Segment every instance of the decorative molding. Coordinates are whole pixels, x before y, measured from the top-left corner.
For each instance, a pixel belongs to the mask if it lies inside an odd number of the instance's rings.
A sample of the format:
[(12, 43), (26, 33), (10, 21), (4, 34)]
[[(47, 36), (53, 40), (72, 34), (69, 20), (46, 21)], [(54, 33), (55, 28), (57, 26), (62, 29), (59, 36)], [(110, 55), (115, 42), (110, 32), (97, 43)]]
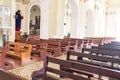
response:
[(30, 0), (16, 0), (16, 2), (24, 4), (29, 4), (30, 2)]
[(23, 0), (24, 5), (25, 4), (29, 4), (30, 2), (30, 0)]

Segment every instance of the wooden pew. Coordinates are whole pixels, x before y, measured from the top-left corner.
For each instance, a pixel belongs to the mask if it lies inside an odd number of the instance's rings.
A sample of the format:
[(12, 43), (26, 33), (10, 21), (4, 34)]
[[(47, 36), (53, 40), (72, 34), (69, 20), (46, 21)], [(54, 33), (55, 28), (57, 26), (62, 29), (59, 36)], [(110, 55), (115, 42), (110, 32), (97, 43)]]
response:
[(21, 65), (26, 63), (30, 61), (31, 55), (32, 45), (24, 43), (16, 42), (7, 42), (6, 44), (7, 52), (7, 56), (10, 56), (21, 60)]
[[(120, 67), (120, 58), (116, 58), (105, 56), (98, 55), (86, 53), (75, 52), (73, 51), (69, 51), (67, 54), (67, 60), (74, 61), (80, 63), (89, 64), (90, 65), (99, 66), (110, 69), (117, 70), (119, 71), (120, 69), (119, 65)], [(72, 71), (73, 70), (67, 69), (62, 66), (62, 70), (68, 71)], [(78, 60), (77, 58), (74, 59), (72, 58), (74, 56), (83, 58)], [(88, 76), (88, 78), (92, 77), (88, 74), (82, 73)], [(115, 80), (117, 79), (111, 78), (109, 79), (111, 80)]]
[(93, 45), (96, 46), (104, 44), (103, 39), (102, 37), (86, 37), (83, 39), (93, 40)]
[(93, 47), (91, 48), (84, 48), (82, 49), (82, 53), (86, 52), (93, 53), (98, 55), (102, 54), (100, 55), (106, 55), (114, 57), (118, 56), (116, 57), (120, 57), (120, 51), (118, 50), (114, 50), (110, 49), (112, 50), (108, 49), (102, 49), (97, 47)]
[[(72, 41), (77, 42), (75, 44), (77, 47), (77, 49), (82, 49), (84, 46), (84, 48), (91, 47), (93, 44), (93, 40), (88, 39), (84, 39), (74, 38), (67, 38), (64, 40), (69, 40), (70, 42), (74, 42)], [(79, 50), (73, 50), (76, 51), (81, 51)]]
[(32, 54), (39, 54), (41, 57), (42, 60), (44, 58), (41, 56), (48, 54), (46, 55), (58, 56), (62, 54), (61, 51), (60, 45), (61, 45), (59, 41), (48, 40), (44, 39), (41, 39), (39, 40), (24, 41), (18, 41), (24, 43), (31, 44), (33, 48), (32, 49)]
[(120, 45), (120, 41), (111, 41), (111, 45), (112, 44)]
[(48, 44), (46, 43), (41, 42), (37, 41), (20, 41), (18, 42), (26, 43), (32, 45), (32, 49), (31, 54), (35, 55), (33, 54), (35, 54), (39, 55), (42, 60), (43, 60), (44, 56), (47, 55)]
[(28, 80), (24, 78), (19, 76), (7, 71), (3, 70), (0, 69), (0, 80)]
[[(59, 69), (54, 68), (49, 66), (48, 64), (52, 62), (53, 63), (58, 64), (59, 66), (61, 65), (67, 68), (71, 69), (75, 69), (79, 71), (83, 71), (84, 72), (93, 74), (93, 73), (98, 75), (101, 76), (101, 75), (103, 76), (112, 77), (117, 79), (120, 80), (120, 76), (118, 75), (120, 75), (120, 71), (112, 70), (113, 69), (108, 69), (103, 67), (90, 65), (81, 63), (79, 63), (72, 61), (58, 59), (50, 57), (46, 57), (46, 60), (45, 60), (43, 68), (41, 70), (35, 71), (32, 73), (32, 80), (41, 80), (39, 79), (48, 80), (61, 80), (61, 78), (57, 77), (52, 74), (49, 74), (52, 73), (65, 77), (75, 80), (92, 80), (92, 79), (82, 76), (80, 75), (82, 74), (76, 74), (69, 72), (64, 71)], [(99, 80), (102, 80), (101, 77), (95, 77)], [(49, 71), (50, 73), (48, 73)], [(64, 78), (63, 80), (65, 80)]]
[(37, 54), (41, 56), (39, 57), (43, 60), (46, 55), (48, 55), (47, 51), (48, 47), (48, 44), (47, 43), (35, 42), (30, 42), (30, 43), (32, 46), (32, 54)]
[(119, 50), (120, 52), (120, 45), (116, 44), (106, 44), (104, 45), (99, 45), (98, 48), (100, 49), (113, 50)]
[[(119, 66), (115, 67), (116, 63), (118, 65), (120, 65), (120, 58), (117, 58), (105, 56), (92, 54), (87, 53), (83, 53), (71, 51), (70, 50), (67, 54), (67, 60), (75, 61), (78, 62), (92, 65), (99, 66), (107, 68), (116, 70), (120, 70), (120, 67)], [(77, 59), (72, 59), (71, 56), (81, 57), (83, 59), (79, 59), (75, 58)]]
[(34, 40), (37, 42), (43, 43), (47, 43), (48, 47), (47, 45), (47, 51), (49, 54), (50, 52), (52, 56), (59, 56), (63, 53), (61, 53), (61, 48), (60, 47), (61, 43), (59, 41), (55, 41), (51, 40), (39, 39), (41, 40)]
[(85, 39), (93, 40), (93, 44), (96, 46), (101, 45), (108, 43), (110, 43), (116, 39), (115, 37), (85, 37)]
[(2, 47), (4, 48), (0, 48), (0, 68), (6, 70), (8, 70), (13, 69), (13, 65), (10, 63), (4, 60), (6, 60), (6, 47)]
[(84, 39), (74, 38), (70, 38), (58, 39), (54, 38), (56, 39), (52, 38), (52, 40), (50, 37), (50, 40), (57, 41), (61, 43), (60, 47), (61, 47), (62, 52), (68, 53), (66, 52), (71, 50), (74, 51), (82, 51), (80, 50), (84, 47), (91, 47), (92, 45), (92, 40)]

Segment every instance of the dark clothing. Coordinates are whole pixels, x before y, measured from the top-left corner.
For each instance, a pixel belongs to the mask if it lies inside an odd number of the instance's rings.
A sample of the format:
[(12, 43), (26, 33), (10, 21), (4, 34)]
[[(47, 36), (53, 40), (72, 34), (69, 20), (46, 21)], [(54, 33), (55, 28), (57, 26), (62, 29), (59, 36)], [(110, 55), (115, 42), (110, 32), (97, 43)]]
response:
[(15, 23), (16, 31), (19, 31), (21, 28), (21, 14), (18, 12), (16, 12), (16, 18)]

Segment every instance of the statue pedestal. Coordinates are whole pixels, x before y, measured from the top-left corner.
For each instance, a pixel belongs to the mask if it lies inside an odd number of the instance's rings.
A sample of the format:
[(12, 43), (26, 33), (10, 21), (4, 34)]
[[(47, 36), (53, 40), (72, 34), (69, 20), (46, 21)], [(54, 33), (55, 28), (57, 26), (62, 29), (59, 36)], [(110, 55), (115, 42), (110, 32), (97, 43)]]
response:
[(21, 38), (21, 32), (20, 31), (16, 31), (15, 34), (15, 40), (20, 40)]

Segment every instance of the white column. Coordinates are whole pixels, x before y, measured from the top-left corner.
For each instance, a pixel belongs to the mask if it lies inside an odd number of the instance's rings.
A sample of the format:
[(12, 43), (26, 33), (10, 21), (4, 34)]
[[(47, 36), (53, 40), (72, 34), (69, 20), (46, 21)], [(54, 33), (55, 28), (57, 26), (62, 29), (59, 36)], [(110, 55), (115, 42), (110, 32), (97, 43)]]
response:
[(59, 38), (63, 38), (64, 36), (64, 14), (65, 2), (64, 4), (65, 0), (58, 0), (58, 4), (57, 8), (58, 6), (57, 17), (57, 37)]
[(48, 25), (49, 15), (48, 17), (49, 13), (49, 0), (41, 0), (41, 23), (40, 27), (41, 25), (40, 30), (40, 38), (43, 39), (48, 39)]
[(9, 41), (14, 41), (15, 39), (15, 15), (16, 3), (15, 5), (16, 1), (17, 0), (12, 0), (11, 3), (11, 7), (10, 8), (11, 14), (10, 25), (11, 29), (10, 34)]
[(74, 1), (76, 0), (71, 0), (69, 1), (71, 6), (71, 12), (72, 10), (71, 15), (71, 20), (72, 18), (71, 23), (71, 27), (70, 31), (71, 29), (70, 33), (70, 37), (75, 38), (79, 37), (78, 36), (77, 32), (78, 26), (78, 17), (79, 19), (78, 13), (79, 9), (78, 11), (78, 6), (76, 2)]

